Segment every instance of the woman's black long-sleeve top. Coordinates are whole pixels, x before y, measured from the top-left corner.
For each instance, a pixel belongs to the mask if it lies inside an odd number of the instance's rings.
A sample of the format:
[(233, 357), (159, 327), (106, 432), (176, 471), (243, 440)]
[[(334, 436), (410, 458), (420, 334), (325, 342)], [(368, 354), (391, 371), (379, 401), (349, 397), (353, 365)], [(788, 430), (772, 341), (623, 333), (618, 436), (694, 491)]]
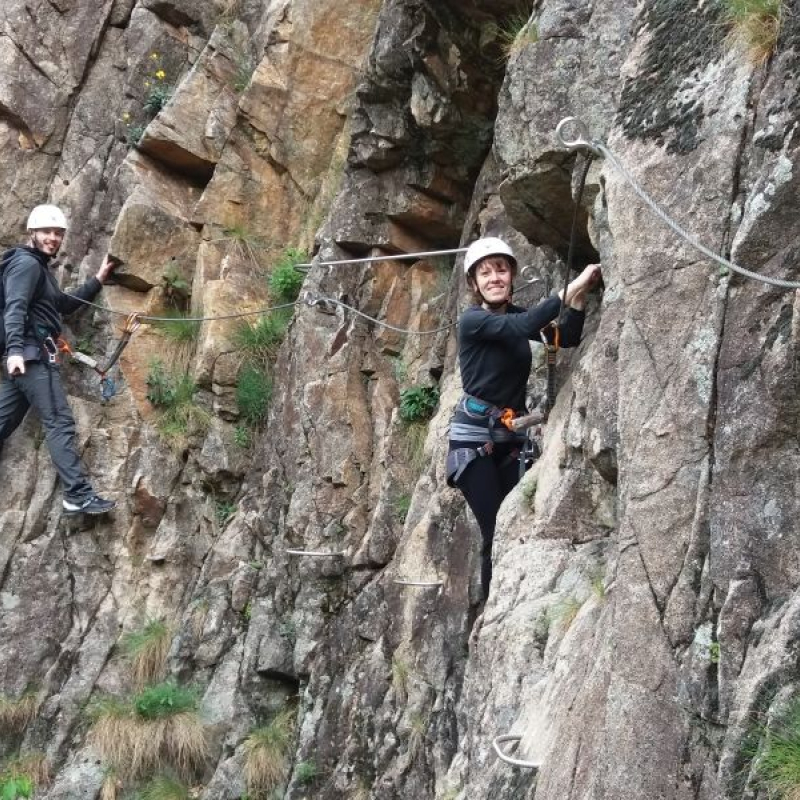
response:
[[(558, 317), (560, 308), (560, 299), (553, 295), (529, 310), (508, 303), (505, 313), (493, 313), (479, 306), (470, 307), (462, 315), (459, 322), (459, 360), (464, 392), (501, 408), (511, 408), (520, 414), (525, 411), (526, 387), (532, 362), (529, 340), (541, 341), (541, 329)], [(582, 310), (566, 308), (561, 328), (560, 341), (561, 347), (574, 347), (580, 342), (585, 315)]]

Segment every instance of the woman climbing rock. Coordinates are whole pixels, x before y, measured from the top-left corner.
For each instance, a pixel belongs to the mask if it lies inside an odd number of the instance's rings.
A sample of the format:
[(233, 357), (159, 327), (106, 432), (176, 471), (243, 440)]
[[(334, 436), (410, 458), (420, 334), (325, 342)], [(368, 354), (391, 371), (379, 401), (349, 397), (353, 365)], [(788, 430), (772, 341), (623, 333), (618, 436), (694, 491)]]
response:
[[(472, 242), (465, 255), (464, 270), (468, 286), (474, 294), (475, 304), (465, 311), (458, 322), (459, 360), (464, 394), (457, 405), (451, 422), (447, 466), (448, 483), (461, 491), (477, 520), (482, 535), (481, 578), (484, 601), (488, 596), (492, 571), (491, 554), (497, 514), (502, 501), (520, 478), (519, 456), (526, 437), (506, 426), (504, 420), (525, 414), (526, 387), (532, 363), (529, 340), (541, 341), (542, 332), (550, 343), (555, 330), (549, 325), (560, 316), (561, 297), (554, 295), (527, 309), (512, 304), (513, 281), (517, 270), (517, 262), (510, 247), (499, 238), (489, 237)], [(577, 347), (583, 330), (585, 294), (600, 277), (600, 266), (590, 265), (566, 287), (565, 307), (560, 330), (560, 347)]]

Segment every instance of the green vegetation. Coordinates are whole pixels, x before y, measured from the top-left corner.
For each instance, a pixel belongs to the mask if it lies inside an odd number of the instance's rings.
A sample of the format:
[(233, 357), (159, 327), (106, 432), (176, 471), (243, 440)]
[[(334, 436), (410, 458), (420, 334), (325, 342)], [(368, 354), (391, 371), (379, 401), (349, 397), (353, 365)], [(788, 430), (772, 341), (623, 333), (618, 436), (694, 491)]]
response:
[(296, 269), (296, 265), (307, 261), (307, 253), (294, 248), (287, 248), (271, 271), (269, 278), (269, 286), (272, 297), (279, 302), (294, 302), (297, 298), (305, 276)]
[(550, 621), (558, 624), (564, 631), (568, 630), (571, 625), (577, 616), (583, 604), (575, 595), (570, 595), (553, 606), (550, 612)]
[(172, 88), (162, 85), (155, 85), (149, 92), (144, 102), (143, 106), (144, 110), (154, 116), (167, 104), (172, 95)]
[(437, 387), (417, 386), (404, 389), (400, 395), (400, 416), (402, 420), (408, 423), (427, 421), (432, 417), (439, 400), (439, 391)]
[(135, 712), (144, 719), (155, 719), (188, 711), (195, 711), (197, 706), (197, 696), (195, 691), (182, 687), (171, 681), (166, 681), (159, 684), (145, 688), (133, 698), (132, 703)]
[(36, 715), (38, 703), (35, 692), (25, 692), (18, 699), (10, 698), (4, 695), (0, 695), (0, 730), (11, 732), (20, 732), (29, 724)]
[(764, 62), (774, 51), (777, 44), (780, 31), (783, 8), (782, 0), (723, 0), (724, 15), (726, 23), (730, 29), (730, 35), (733, 41), (743, 47), (752, 61), (757, 64)]
[(599, 601), (603, 601), (606, 597), (605, 574), (605, 569), (603, 565), (596, 565), (589, 573), (589, 579), (592, 592)]
[(161, 361), (157, 359), (151, 363), (146, 383), (148, 388), (146, 396), (152, 405), (163, 412), (159, 425), (159, 429), (165, 438), (179, 441), (188, 434), (205, 432), (209, 427), (211, 420), (210, 414), (196, 403), (194, 398), (197, 388), (192, 378), (187, 374), (166, 373)]
[(800, 795), (800, 698), (795, 698), (777, 721), (773, 729), (767, 728), (763, 730), (762, 752), (756, 763), (756, 769), (761, 779), (769, 789), (769, 797), (778, 800), (796, 800)]
[(410, 716), (409, 739), (409, 752), (414, 759), (419, 752), (426, 737), (430, 719), (429, 715), (418, 713), (412, 713)]
[(404, 523), (411, 505), (411, 496), (407, 494), (403, 494), (397, 497), (396, 497), (393, 503), (393, 511), (395, 519), (400, 523)]
[[(717, 641), (712, 641), (709, 646), (708, 653), (710, 662), (713, 664), (718, 664), (720, 660), (721, 654), (720, 643)], [(798, 755), (800, 756), (800, 751), (798, 751)]]
[(244, 743), (246, 756), (245, 767), (245, 776), (248, 793), (255, 798), (266, 796), (285, 781), (287, 773), (289, 748), (293, 737), (294, 727), (294, 713), (290, 710), (285, 710), (279, 714), (268, 724), (252, 731)]
[(537, 478), (532, 475), (526, 475), (521, 482), (521, 488), (520, 490), (523, 498), (530, 509), (534, 511), (535, 505), (535, 501), (537, 489)]
[(405, 702), (407, 695), (408, 682), (411, 671), (407, 662), (395, 656), (392, 659), (391, 669), (392, 671), (392, 686), (400, 703)]
[(141, 630), (128, 633), (121, 639), (121, 649), (130, 660), (134, 682), (137, 687), (143, 687), (163, 679), (166, 669), (167, 658), (173, 635), (172, 628), (163, 621), (155, 618), (147, 621)]
[(405, 461), (410, 465), (411, 469), (415, 474), (420, 474), (425, 465), (425, 457), (424, 448), (427, 435), (427, 423), (423, 422), (406, 423), (402, 430), (402, 454)]
[(232, 251), (244, 260), (250, 260), (258, 273), (263, 274), (263, 268), (259, 259), (256, 254), (259, 250), (265, 249), (266, 244), (261, 238), (250, 232), (242, 223), (223, 228), (223, 235), (218, 239), (211, 241), (219, 241), (229, 244)]
[(139, 144), (145, 131), (146, 125), (137, 124), (128, 126), (125, 133), (126, 141), (129, 147), (134, 147)]
[(32, 798), (34, 790), (34, 785), (31, 779), (27, 775), (8, 776), (2, 775), (0, 778), (0, 800), (16, 800), (19, 798)]
[(273, 362), (286, 332), (290, 317), (285, 311), (280, 311), (258, 317), (255, 323), (244, 322), (235, 333), (235, 343), (245, 353), (247, 360), (261, 367), (266, 367)]
[(237, 94), (242, 93), (248, 87), (254, 71), (254, 63), (252, 58), (247, 54), (242, 54), (237, 60), (237, 68), (233, 83), (233, 89)]
[(216, 520), (219, 526), (222, 527), (235, 515), (237, 508), (236, 504), (230, 501), (222, 500), (217, 500), (215, 503), (215, 514)]
[(526, 1), (493, 28), (494, 37), (500, 47), (503, 61), (507, 61), (512, 54), (522, 49), (526, 45), (538, 42), (538, 27), (531, 19), (534, 4)]
[(191, 775), (203, 766), (208, 756), (208, 743), (207, 732), (197, 713), (197, 694), (172, 682), (166, 682), (148, 688), (127, 699), (106, 698), (93, 703), (89, 712), (93, 721), (88, 739), (106, 763), (119, 775), (125, 777), (142, 777), (169, 769), (184, 777)]
[(38, 787), (46, 785), (49, 781), (49, 769), (44, 755), (40, 753), (32, 753), (12, 759), (0, 772), (0, 800), (17, 800), (17, 798), (31, 798)]
[[(153, 51), (149, 57), (149, 64), (150, 70), (142, 82), (145, 96), (140, 112), (136, 113), (125, 111), (122, 115), (122, 121), (126, 128), (125, 133), (126, 141), (129, 147), (138, 146), (147, 124), (142, 118), (148, 121), (154, 117), (166, 105), (172, 94), (172, 88), (164, 83), (167, 75), (161, 64), (161, 55)], [(133, 117), (139, 118), (139, 122), (132, 124)]]
[(238, 329), (234, 341), (244, 354), (244, 360), (237, 379), (236, 395), (237, 405), (243, 421), (246, 425), (254, 428), (260, 426), (266, 417), (272, 393), (271, 367), (276, 357), (290, 318), (290, 314), (280, 311), (259, 317), (256, 323), (245, 323)]
[(236, 387), (236, 401), (240, 416), (247, 424), (253, 427), (258, 427), (266, 418), (272, 393), (272, 384), (270, 376), (261, 368), (252, 364), (245, 363), (239, 372)]
[(179, 780), (173, 776), (165, 775), (161, 775), (153, 778), (144, 786), (136, 796), (137, 800), (188, 800), (191, 796), (188, 788)]
[(252, 435), (249, 429), (244, 425), (235, 425), (233, 434), (234, 444), (241, 449), (249, 449), (252, 444)]
[(302, 761), (297, 766), (295, 771), (298, 783), (306, 786), (314, 783), (319, 776), (319, 771), (316, 765), (313, 761)]
[(290, 618), (285, 618), (281, 623), (278, 630), (279, 636), (286, 639), (293, 644), (296, 639), (296, 624), (294, 620)]
[(169, 339), (178, 343), (184, 344), (193, 342), (197, 340), (200, 328), (200, 324), (189, 319), (189, 315), (173, 308), (162, 313), (161, 315), (170, 319), (153, 323), (155, 328), (164, 336)]

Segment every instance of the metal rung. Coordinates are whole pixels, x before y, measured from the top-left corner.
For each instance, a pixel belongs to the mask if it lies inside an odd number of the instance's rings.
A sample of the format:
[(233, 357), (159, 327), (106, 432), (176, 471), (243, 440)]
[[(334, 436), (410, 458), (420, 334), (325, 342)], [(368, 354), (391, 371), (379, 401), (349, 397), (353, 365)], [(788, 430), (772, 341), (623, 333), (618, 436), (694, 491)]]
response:
[(287, 549), (285, 552), (290, 555), (312, 557), (345, 557), (348, 553), (345, 551), (339, 551), (335, 552), (325, 551), (297, 550), (299, 549)]
[(406, 579), (399, 578), (393, 580), (394, 583), (399, 585), (421, 587), (427, 588), (440, 587), (445, 583), (441, 580), (431, 581), (425, 581)]
[(511, 765), (530, 769), (539, 769), (541, 765), (537, 763), (516, 758), (509, 756), (502, 751), (501, 745), (507, 742), (513, 742), (518, 744), (522, 738), (522, 735), (507, 734), (498, 736), (493, 741), (493, 747), (499, 758), (503, 761)]

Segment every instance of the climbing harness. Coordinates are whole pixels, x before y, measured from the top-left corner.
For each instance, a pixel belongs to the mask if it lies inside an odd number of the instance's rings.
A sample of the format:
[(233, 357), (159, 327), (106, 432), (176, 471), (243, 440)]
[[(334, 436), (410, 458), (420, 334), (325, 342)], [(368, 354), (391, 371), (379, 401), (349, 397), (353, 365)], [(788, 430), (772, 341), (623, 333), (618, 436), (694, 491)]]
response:
[(501, 746), (509, 741), (517, 744), (523, 739), (521, 735), (508, 734), (498, 736), (493, 739), (493, 746), (496, 753), (501, 760), (511, 765), (531, 769), (539, 769), (541, 764), (531, 761), (522, 760), (508, 755), (502, 750)]
[[(556, 137), (563, 146), (570, 150), (585, 149), (596, 155), (604, 157), (643, 201), (650, 210), (688, 244), (712, 260), (731, 271), (753, 280), (779, 288), (790, 290), (800, 289), (800, 281), (792, 281), (763, 275), (742, 267), (713, 251), (701, 243), (674, 220), (647, 194), (610, 149), (602, 141), (591, 139), (585, 123), (575, 117), (568, 117), (561, 120), (556, 128)], [(573, 128), (576, 134), (573, 138), (567, 138), (564, 132), (569, 127)]]
[[(529, 429), (543, 421), (542, 415), (538, 413), (520, 416), (511, 408), (501, 408), (468, 394), (464, 394), (456, 407), (456, 415), (453, 425), (472, 425), (488, 433), (489, 440), (476, 448), (466, 447), (449, 450), (446, 462), (447, 483), (452, 488), (456, 487), (460, 478), (469, 465), (478, 458), (493, 455), (495, 444), (508, 442), (516, 445), (500, 466), (504, 467), (518, 460), (520, 479), (540, 454), (538, 446), (529, 434)], [(464, 438), (473, 438), (473, 432), (468, 429), (463, 432)], [(510, 434), (526, 433), (523, 441)], [(477, 420), (485, 421), (485, 426), (476, 424)], [(456, 433), (455, 438), (462, 434)]]

